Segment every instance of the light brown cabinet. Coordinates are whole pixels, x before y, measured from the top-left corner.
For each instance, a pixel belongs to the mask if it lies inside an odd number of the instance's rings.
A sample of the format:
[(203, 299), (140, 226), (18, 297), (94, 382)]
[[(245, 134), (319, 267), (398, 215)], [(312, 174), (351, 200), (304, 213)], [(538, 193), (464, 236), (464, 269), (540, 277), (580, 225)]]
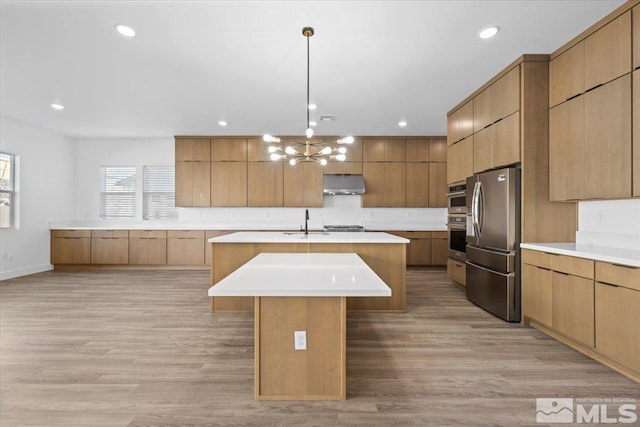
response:
[[(429, 201), (428, 206), (433, 208), (438, 207), (444, 208), (447, 207), (447, 198), (446, 194), (448, 190), (447, 183), (447, 163), (432, 163), (429, 164)], [(407, 194), (409, 193), (409, 189), (407, 187)]]
[(578, 43), (555, 58), (550, 61), (549, 68), (549, 106), (552, 107), (566, 101), (575, 96), (584, 92), (584, 43)]
[(164, 230), (129, 230), (129, 264), (136, 265), (167, 265), (167, 232)]
[(247, 160), (248, 143), (246, 138), (211, 138), (211, 154), (210, 161), (217, 161), (246, 162)]
[(315, 162), (302, 162), (295, 165), (284, 164), (283, 203), (285, 207), (322, 207), (323, 203), (323, 166)]
[(247, 206), (247, 162), (231, 161), (215, 161), (211, 163), (211, 200), (210, 205), (216, 207), (242, 207)]
[(443, 266), (447, 265), (448, 255), (448, 247), (447, 232), (431, 232), (431, 256), (430, 265)]
[(474, 172), (474, 140), (475, 134), (459, 142), (448, 147), (447, 152), (447, 183), (450, 185), (455, 183), (464, 182), (466, 178), (472, 176)]
[(594, 343), (594, 285), (593, 278), (589, 279), (564, 273), (552, 271), (552, 325), (554, 329), (582, 344), (593, 347)]
[(175, 162), (181, 162), (185, 161), (210, 162), (211, 145), (210, 138), (191, 138), (175, 137)]
[(518, 111), (509, 116), (481, 130), (474, 135), (474, 151), (473, 155), (474, 169), (475, 174), (486, 170), (518, 163), (520, 160), (520, 115)]
[(405, 139), (377, 139), (365, 139), (363, 142), (363, 162), (405, 162)]
[(389, 233), (408, 239), (410, 242), (406, 246), (406, 266), (427, 266), (431, 264), (431, 232), (425, 231), (390, 231)]
[(110, 264), (128, 264), (129, 260), (129, 238), (127, 230), (93, 230), (91, 233), (91, 264), (107, 265)]
[(632, 60), (631, 55), (631, 11), (627, 11), (598, 30), (584, 40), (584, 87), (585, 91), (615, 79), (631, 71)]
[[(640, 69), (633, 72), (632, 112), (633, 110), (632, 148), (633, 158), (632, 162), (633, 180), (632, 187), (633, 193), (633, 197), (640, 197)], [(636, 7), (634, 10), (634, 15), (640, 15), (640, 10)], [(637, 30), (640, 34), (640, 29)]]
[(363, 174), (363, 166), (362, 162), (353, 161), (332, 161), (323, 167), (323, 174)]
[(197, 266), (204, 265), (205, 237), (204, 231), (198, 230), (167, 230), (167, 264), (171, 265), (190, 266)]
[(474, 105), (473, 110), (473, 123), (474, 132), (477, 132), (491, 125), (501, 119), (519, 110), (520, 106), (520, 67), (516, 66), (474, 97), (473, 101)]
[(626, 75), (555, 107), (550, 110), (550, 151), (549, 160), (550, 200), (614, 199), (631, 197), (632, 174), (631, 119), (631, 75)]
[(533, 265), (523, 264), (522, 268), (521, 291), (521, 306), (522, 316), (536, 321), (550, 327), (552, 326), (552, 273), (550, 269), (540, 267)]
[(405, 203), (406, 207), (426, 207), (430, 206), (429, 202), (430, 198), (430, 167), (434, 164), (426, 163), (406, 163), (406, 198)]
[(447, 146), (452, 145), (473, 134), (474, 120), (474, 104), (473, 100), (470, 100), (454, 112), (449, 115), (447, 122)]
[(211, 163), (208, 161), (176, 161), (175, 166), (175, 205), (181, 207), (205, 207), (210, 206), (211, 191), (210, 186)]
[(466, 286), (466, 267), (465, 263), (449, 258), (447, 261), (447, 272), (448, 276), (455, 282), (463, 286)]
[(632, 45), (633, 51), (632, 55), (633, 65), (632, 65), (634, 70), (640, 68), (640, 6), (635, 6), (632, 10)]
[(207, 241), (212, 238), (221, 236), (232, 233), (235, 231), (212, 230), (207, 230), (205, 233), (205, 264), (211, 266), (211, 250), (212, 244)]
[(282, 161), (256, 162), (248, 161), (247, 186), (247, 190), (248, 206), (257, 207), (283, 207), (283, 188), (284, 170)]
[(431, 145), (429, 139), (407, 139), (405, 145), (405, 154), (407, 163), (414, 162), (427, 162), (431, 161), (430, 156)]
[(52, 230), (50, 234), (51, 241), (50, 250), (50, 254), (51, 264), (55, 265), (70, 264), (68, 265), (79, 264), (89, 264), (91, 261), (91, 230)]
[(405, 182), (406, 164), (403, 162), (363, 162), (363, 172), (366, 191), (362, 198), (363, 207), (405, 207)]

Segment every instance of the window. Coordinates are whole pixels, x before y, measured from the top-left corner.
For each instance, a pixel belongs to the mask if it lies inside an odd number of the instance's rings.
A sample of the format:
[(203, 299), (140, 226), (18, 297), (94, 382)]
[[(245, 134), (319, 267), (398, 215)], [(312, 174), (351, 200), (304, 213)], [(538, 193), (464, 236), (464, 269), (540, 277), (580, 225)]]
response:
[(136, 184), (136, 167), (101, 166), (101, 218), (107, 219), (130, 218), (135, 218)]
[(178, 217), (178, 212), (175, 206), (175, 175), (173, 166), (144, 166), (143, 173), (143, 219), (147, 220), (152, 219), (174, 219)]
[(0, 152), (0, 228), (10, 228), (13, 224), (13, 209), (15, 198), (15, 181), (14, 177), (15, 171), (14, 156), (10, 154)]

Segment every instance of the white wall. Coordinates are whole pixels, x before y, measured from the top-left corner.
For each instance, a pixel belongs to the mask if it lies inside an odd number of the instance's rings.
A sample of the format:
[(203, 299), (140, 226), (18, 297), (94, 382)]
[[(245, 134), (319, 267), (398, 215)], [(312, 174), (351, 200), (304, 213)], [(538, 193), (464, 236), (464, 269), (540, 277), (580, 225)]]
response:
[(137, 178), (136, 182), (138, 198), (136, 202), (136, 219), (142, 220), (142, 182), (143, 165), (152, 166), (174, 165), (174, 141), (172, 137), (162, 139), (77, 139), (75, 159), (76, 166), (75, 175), (75, 183), (76, 202), (74, 219), (85, 220), (100, 220), (100, 166), (137, 166)]
[(20, 170), (17, 179), (19, 183), (19, 210), (18, 214), (19, 229), (0, 229), (0, 280), (48, 270), (52, 268), (50, 264), (49, 221), (67, 219), (73, 215), (74, 197), (74, 140), (4, 117), (0, 117), (0, 150), (18, 156)]
[(578, 207), (579, 223), (576, 235), (576, 242), (582, 244), (613, 247), (640, 250), (640, 198), (631, 200), (620, 200), (580, 202)]

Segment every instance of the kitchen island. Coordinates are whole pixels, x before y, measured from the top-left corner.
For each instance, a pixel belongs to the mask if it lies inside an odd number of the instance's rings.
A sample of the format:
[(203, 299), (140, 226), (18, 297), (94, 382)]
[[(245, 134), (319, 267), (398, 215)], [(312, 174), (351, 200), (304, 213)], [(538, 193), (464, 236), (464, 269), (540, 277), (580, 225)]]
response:
[[(352, 297), (347, 298), (347, 310), (352, 311), (379, 312), (404, 312), (406, 308), (406, 246), (408, 239), (381, 232), (343, 232), (333, 233), (311, 232), (307, 234), (300, 232), (239, 232), (208, 239), (211, 246), (211, 285), (215, 286), (219, 282), (260, 253), (356, 253), (391, 289), (392, 294), (390, 298)], [(211, 298), (211, 312), (254, 312), (253, 297), (215, 296)]]
[(217, 298), (238, 296), (251, 297), (255, 304), (254, 352), (255, 356), (254, 387), (256, 400), (346, 400), (346, 297), (366, 296), (387, 299), (392, 294), (389, 288), (355, 253), (261, 253), (210, 288), (208, 294)]

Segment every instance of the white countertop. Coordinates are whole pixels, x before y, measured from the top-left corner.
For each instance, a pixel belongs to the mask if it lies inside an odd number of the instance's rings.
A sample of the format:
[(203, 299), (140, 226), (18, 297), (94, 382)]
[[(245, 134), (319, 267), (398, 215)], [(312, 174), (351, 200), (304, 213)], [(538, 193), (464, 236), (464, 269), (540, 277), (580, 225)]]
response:
[(584, 245), (573, 243), (521, 243), (521, 248), (577, 257), (590, 259), (635, 267), (640, 267), (640, 250), (634, 250), (608, 247), (600, 246)]
[(213, 286), (208, 291), (208, 296), (255, 296), (304, 297), (391, 297), (391, 290), (356, 253), (261, 253)]
[(307, 235), (302, 232), (255, 232), (248, 231), (244, 232), (238, 232), (208, 239), (208, 243), (313, 243), (369, 243), (392, 244), (408, 244), (409, 240), (401, 237), (382, 232), (335, 232), (329, 233), (315, 232), (311, 232)]

